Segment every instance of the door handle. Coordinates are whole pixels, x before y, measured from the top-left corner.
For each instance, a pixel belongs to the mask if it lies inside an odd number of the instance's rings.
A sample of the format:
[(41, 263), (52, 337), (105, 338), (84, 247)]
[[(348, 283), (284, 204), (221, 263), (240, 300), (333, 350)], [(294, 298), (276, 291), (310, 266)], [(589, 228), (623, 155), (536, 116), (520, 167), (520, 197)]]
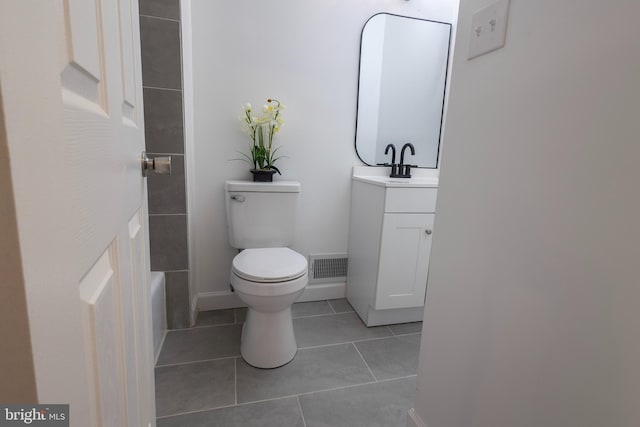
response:
[(142, 151), (141, 162), (142, 174), (145, 178), (150, 171), (159, 174), (166, 174), (170, 175), (172, 171), (171, 162), (171, 156), (165, 156), (150, 158), (147, 156), (146, 152)]

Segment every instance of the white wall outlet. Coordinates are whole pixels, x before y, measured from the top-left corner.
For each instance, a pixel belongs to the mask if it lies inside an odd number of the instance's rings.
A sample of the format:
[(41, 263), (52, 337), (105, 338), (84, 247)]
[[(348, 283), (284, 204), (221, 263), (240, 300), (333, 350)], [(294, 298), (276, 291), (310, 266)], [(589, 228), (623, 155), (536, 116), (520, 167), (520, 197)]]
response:
[(468, 60), (503, 47), (505, 42), (509, 3), (509, 0), (499, 0), (472, 15), (470, 37), (468, 55)]

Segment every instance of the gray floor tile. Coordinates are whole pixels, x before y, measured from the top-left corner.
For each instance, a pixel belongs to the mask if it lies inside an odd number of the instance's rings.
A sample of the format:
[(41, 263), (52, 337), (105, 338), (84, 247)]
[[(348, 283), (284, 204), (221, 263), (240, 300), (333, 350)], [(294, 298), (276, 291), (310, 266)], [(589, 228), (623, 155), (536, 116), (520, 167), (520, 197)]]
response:
[(416, 386), (415, 378), (406, 378), (397, 380), (387, 381), (330, 391), (308, 394), (300, 396), (300, 400), (307, 427), (401, 427), (406, 426), (407, 411), (413, 406)]
[(333, 311), (329, 305), (327, 301), (312, 301), (308, 302), (296, 303), (292, 305), (292, 316), (293, 318), (309, 316), (329, 314), (333, 314)]
[(355, 311), (354, 310), (351, 306), (346, 299), (338, 299), (334, 300), (330, 300), (328, 301), (331, 306), (336, 313), (351, 312)]
[(396, 378), (417, 374), (420, 340), (421, 336), (418, 334), (413, 334), (367, 341), (363, 341), (354, 343), (371, 369), (376, 379), (381, 380)]
[(243, 324), (246, 318), (247, 310), (249, 309), (245, 308), (236, 308), (235, 311), (235, 315), (236, 323), (239, 324)]
[(287, 398), (247, 404), (184, 415), (158, 419), (156, 427), (230, 427), (234, 426), (241, 427), (303, 427), (304, 423), (296, 396)]
[(298, 318), (293, 320), (295, 335), (298, 347), (303, 347), (348, 342), (358, 340), (388, 336), (392, 335), (390, 331), (386, 326), (367, 328), (358, 317), (355, 313), (344, 313), (340, 314), (302, 318)]
[(233, 324), (235, 323), (234, 309), (228, 309), (224, 310), (220, 310), (204, 311), (199, 312), (196, 321), (196, 326), (214, 325)]
[(172, 364), (203, 360), (241, 355), (240, 354), (240, 340), (242, 325), (225, 325), (223, 326), (213, 326), (173, 331), (169, 331), (166, 336), (157, 364), (158, 366)]
[(155, 373), (156, 399), (156, 412), (158, 416), (170, 415), (185, 412), (212, 408), (235, 404), (234, 381), (235, 359), (224, 359), (215, 361), (202, 362), (156, 368)]
[(401, 324), (389, 325), (389, 327), (395, 335), (400, 335), (407, 334), (418, 333), (422, 331), (422, 322), (414, 322), (412, 323), (407, 323)]
[(295, 358), (288, 364), (282, 367), (274, 369), (260, 369), (252, 367), (239, 358), (237, 365), (237, 391), (238, 403), (285, 396), (290, 396), (295, 394), (369, 382), (374, 380), (352, 343), (315, 348), (299, 350)]

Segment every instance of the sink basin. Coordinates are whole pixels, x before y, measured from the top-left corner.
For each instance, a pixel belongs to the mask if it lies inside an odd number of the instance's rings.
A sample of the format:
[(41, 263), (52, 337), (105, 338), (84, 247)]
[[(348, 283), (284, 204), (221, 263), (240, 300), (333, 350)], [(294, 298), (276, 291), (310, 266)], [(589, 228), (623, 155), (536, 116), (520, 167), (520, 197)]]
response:
[(438, 177), (415, 176), (411, 178), (391, 178), (387, 176), (356, 175), (354, 173), (353, 179), (356, 180), (369, 183), (375, 185), (386, 187), (404, 187), (408, 188), (429, 187), (438, 188)]

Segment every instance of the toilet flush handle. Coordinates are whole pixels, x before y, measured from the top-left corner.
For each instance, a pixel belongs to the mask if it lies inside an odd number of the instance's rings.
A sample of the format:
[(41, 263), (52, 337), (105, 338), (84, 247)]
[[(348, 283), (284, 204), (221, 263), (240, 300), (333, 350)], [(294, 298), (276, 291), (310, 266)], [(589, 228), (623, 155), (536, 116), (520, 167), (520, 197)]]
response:
[(235, 195), (235, 194), (230, 196), (231, 199), (240, 202), (244, 202), (245, 200), (245, 196), (241, 195)]

